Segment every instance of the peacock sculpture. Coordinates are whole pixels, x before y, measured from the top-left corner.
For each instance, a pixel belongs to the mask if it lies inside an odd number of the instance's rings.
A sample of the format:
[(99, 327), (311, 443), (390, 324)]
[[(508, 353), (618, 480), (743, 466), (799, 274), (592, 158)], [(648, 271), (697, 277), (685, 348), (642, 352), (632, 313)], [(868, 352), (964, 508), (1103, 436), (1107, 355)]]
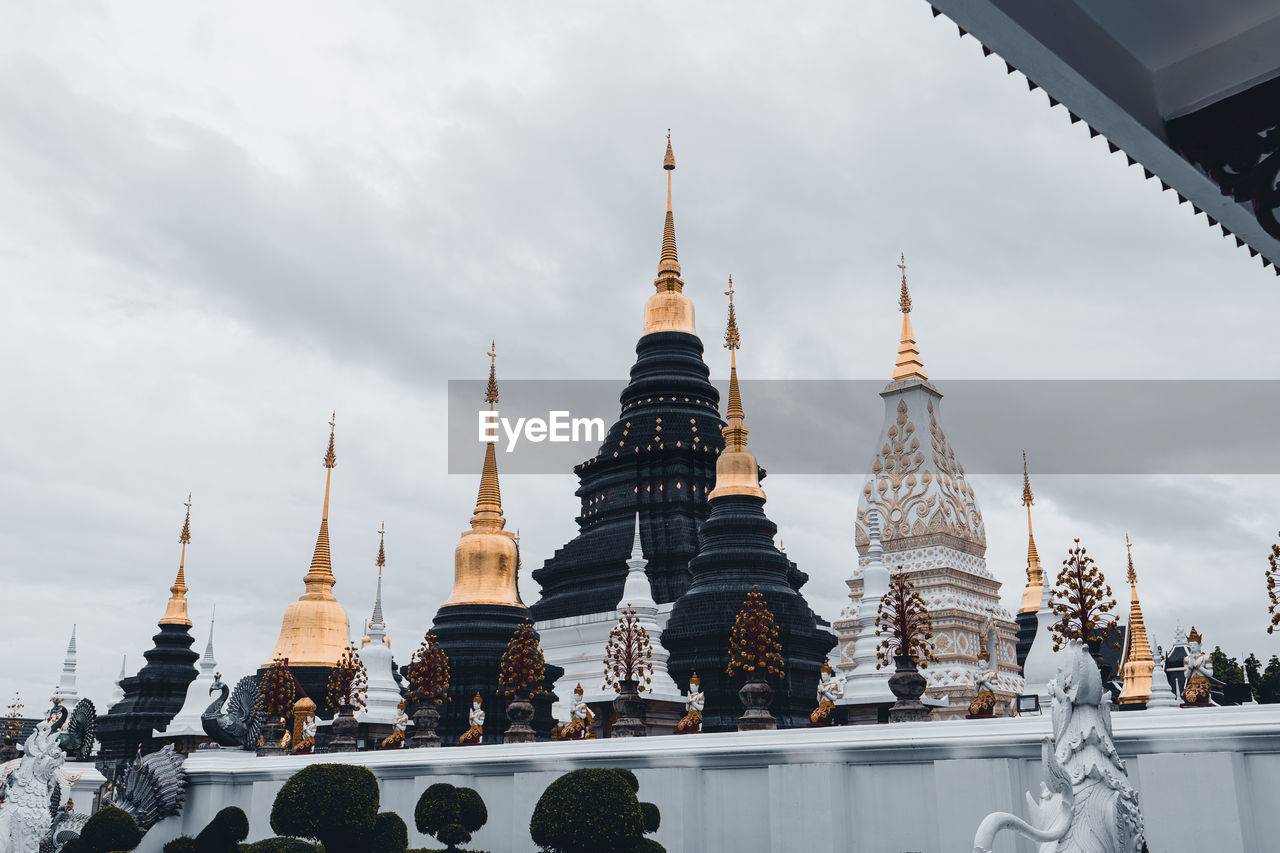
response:
[(76, 761), (87, 761), (91, 757), (95, 741), (97, 710), (90, 699), (81, 699), (70, 713), (64, 705), (58, 704), (54, 708), (59, 714), (59, 719), (53, 728), (54, 732), (61, 730), (58, 739), (59, 746), (66, 753), (69, 760)]
[(143, 833), (164, 818), (181, 813), (185, 800), (187, 777), (183, 764), (186, 757), (175, 751), (173, 744), (168, 744), (161, 750), (144, 756), (140, 753), (118, 773), (103, 797), (103, 802), (128, 812)]
[(220, 696), (212, 702), (202, 715), (202, 724), (206, 733), (216, 744), (223, 746), (256, 749), (261, 739), (264, 720), (259, 708), (258, 695), (258, 679), (256, 675), (244, 676), (231, 691), (221, 680), (220, 673), (215, 673), (214, 681), (210, 688), (210, 694), (220, 691)]

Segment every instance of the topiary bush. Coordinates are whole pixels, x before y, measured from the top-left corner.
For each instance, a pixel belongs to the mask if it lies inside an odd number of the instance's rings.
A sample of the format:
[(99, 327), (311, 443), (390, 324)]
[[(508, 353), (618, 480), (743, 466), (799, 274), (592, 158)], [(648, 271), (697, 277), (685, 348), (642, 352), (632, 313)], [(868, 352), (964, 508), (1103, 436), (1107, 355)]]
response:
[(227, 807), (218, 812), (206, 827), (195, 837), (193, 849), (194, 853), (238, 853), (239, 845), (249, 834), (249, 822), (243, 810), (237, 807)]
[(629, 853), (666, 853), (665, 847), (652, 839), (646, 838), (641, 838), (631, 847)]
[(123, 810), (107, 805), (91, 816), (84, 826), (74, 846), (70, 848), (74, 853), (113, 853), (113, 851), (130, 851), (137, 847), (142, 838), (142, 833), (130, 815)]
[(195, 843), (194, 839), (188, 836), (181, 836), (166, 843), (163, 848), (163, 853), (194, 853), (195, 849)]
[(325, 849), (326, 853), (368, 853), (378, 813), (379, 793), (376, 778), (367, 768), (338, 764), (314, 764), (303, 769), (287, 780), (274, 801), (270, 821), (271, 828), (280, 835), (317, 840)]
[(408, 848), (408, 833), (406, 824), (398, 815), (392, 812), (383, 812), (378, 814), (376, 818), (371, 849), (372, 853), (404, 853)]
[(240, 846), (240, 853), (317, 853), (318, 849), (316, 846), (294, 838), (269, 838), (250, 844)]
[(655, 804), (648, 802), (641, 802), (640, 805), (643, 821), (643, 829), (645, 834), (651, 834), (659, 830), (661, 818), (659, 809)]
[(471, 838), (487, 821), (487, 809), (479, 793), (469, 788), (459, 788), (446, 783), (438, 783), (429, 787), (421, 796), (415, 808), (415, 823), (420, 832), (434, 837), (450, 851), (457, 850), (457, 845), (468, 843)]
[(588, 768), (570, 772), (551, 783), (538, 801), (530, 825), (531, 839), (547, 853), (592, 853), (603, 850), (628, 852), (662, 850), (661, 845), (643, 838), (644, 833), (656, 830), (661, 818), (656, 805), (640, 803), (637, 797), (638, 781), (631, 770)]

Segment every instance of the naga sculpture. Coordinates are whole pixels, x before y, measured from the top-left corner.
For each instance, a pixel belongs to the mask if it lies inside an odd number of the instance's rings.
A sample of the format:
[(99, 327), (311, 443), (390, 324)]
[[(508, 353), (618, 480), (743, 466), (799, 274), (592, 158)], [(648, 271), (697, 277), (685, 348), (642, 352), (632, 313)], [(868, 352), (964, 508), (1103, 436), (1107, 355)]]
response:
[(173, 744), (168, 744), (161, 750), (144, 756), (139, 753), (130, 763), (118, 771), (103, 796), (103, 802), (126, 811), (144, 834), (161, 819), (180, 813), (185, 803), (185, 793), (187, 778), (184, 766), (185, 757), (175, 751)]
[(261, 739), (264, 720), (258, 708), (258, 678), (253, 675), (242, 677), (232, 692), (221, 680), (220, 673), (216, 673), (214, 681), (210, 688), (210, 695), (220, 691), (221, 695), (211, 703), (201, 717), (204, 731), (216, 744), (223, 746), (256, 749)]
[(52, 828), (50, 801), (56, 784), (55, 771), (65, 762), (65, 754), (59, 746), (53, 721), (45, 720), (40, 722), (25, 742), (25, 753), (15, 771), (11, 773), (6, 781), (3, 802), (0, 806), (0, 853), (37, 853)]
[(1038, 801), (1027, 794), (1032, 819), (1027, 822), (1009, 813), (994, 813), (982, 821), (974, 840), (974, 853), (990, 853), (999, 830), (1011, 829), (1040, 843), (1039, 853), (1137, 853), (1144, 848), (1143, 820), (1136, 791), (1130, 785), (1112, 739), (1109, 696), (1105, 693), (1099, 670), (1083, 643), (1073, 639), (1059, 655), (1063, 662), (1048, 687), (1052, 702), (1052, 751), (1047, 739), (1042, 749), (1046, 779)]

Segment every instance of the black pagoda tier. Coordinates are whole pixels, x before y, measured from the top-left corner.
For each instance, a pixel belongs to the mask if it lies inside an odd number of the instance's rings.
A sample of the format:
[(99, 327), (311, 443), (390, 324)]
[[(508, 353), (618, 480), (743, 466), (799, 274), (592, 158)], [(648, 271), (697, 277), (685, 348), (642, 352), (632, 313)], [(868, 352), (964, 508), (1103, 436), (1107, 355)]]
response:
[(1016, 645), (1016, 661), (1019, 668), (1023, 667), (1038, 629), (1038, 611), (1033, 611), (1019, 612), (1016, 616), (1016, 623), (1018, 627)]
[[(440, 708), (440, 720), (436, 730), (443, 745), (456, 745), (461, 734), (469, 728), (468, 718), (474, 696), (478, 693), (482, 698), (485, 715), (483, 744), (503, 743), (503, 734), (510, 724), (506, 717), (507, 697), (499, 693), (500, 661), (516, 628), (531, 618), (527, 608), (504, 605), (475, 603), (442, 606), (437, 613), (431, 629), (448, 659), (450, 674), (448, 700)], [(553, 691), (555, 682), (565, 673), (561, 667), (548, 664), (545, 668), (544, 684), (548, 692), (531, 700), (536, 711), (531, 724), (538, 740), (549, 740), (556, 722), (550, 708), (557, 699)]]
[(144, 755), (163, 745), (153, 741), (153, 730), (163, 731), (171, 720), (182, 709), (188, 687), (198, 674), (195, 664), (200, 657), (191, 647), (194, 641), (187, 624), (161, 623), (158, 632), (153, 638), (154, 647), (143, 654), (147, 662), (136, 674), (121, 681), (124, 698), (97, 720), (97, 737), (101, 744), (99, 761), (107, 767), (132, 758), (140, 748)]
[(677, 684), (686, 684), (696, 671), (706, 698), (703, 731), (734, 731), (744, 709), (737, 692), (743, 679), (726, 676), (732, 624), (754, 586), (763, 595), (778, 627), (786, 677), (769, 681), (776, 692), (770, 710), (781, 727), (804, 727), (815, 704), (821, 669), (837, 639), (823, 627), (799, 591), (808, 578), (773, 543), (778, 528), (763, 512), (764, 499), (753, 495), (729, 494), (710, 500), (710, 514), (701, 528), (701, 549), (689, 565), (692, 579), (688, 589), (677, 601), (660, 641), (670, 651), (668, 670)]
[(535, 620), (541, 621), (614, 610), (622, 594), (633, 535), (635, 514), (639, 512), (648, 561), (647, 573), (655, 601), (662, 603), (676, 601), (690, 585), (689, 562), (698, 551), (698, 528), (708, 515), (706, 496), (714, 486), (716, 457), (724, 447), (717, 389), (710, 383), (701, 340), (696, 335), (681, 331), (656, 331), (642, 336), (636, 346), (637, 358), (620, 398), (621, 414), (595, 456), (576, 466), (581, 513), (576, 519), (580, 533), (532, 573), (541, 588), (541, 599), (530, 608)]

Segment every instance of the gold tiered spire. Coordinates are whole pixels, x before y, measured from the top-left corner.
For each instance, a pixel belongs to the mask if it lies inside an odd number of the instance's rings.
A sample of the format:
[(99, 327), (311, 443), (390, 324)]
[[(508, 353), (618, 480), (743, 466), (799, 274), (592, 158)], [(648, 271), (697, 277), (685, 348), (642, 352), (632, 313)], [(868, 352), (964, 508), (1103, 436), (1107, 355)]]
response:
[(672, 172), (676, 169), (669, 129), (663, 167), (667, 174), (667, 204), (661, 251), (657, 278), (653, 281), (657, 292), (646, 301), (644, 335), (664, 331), (678, 331), (695, 334), (693, 305), (683, 293), (684, 282), (680, 276), (681, 269), (677, 254), (672, 198)]
[(1128, 552), (1128, 581), (1131, 587), (1131, 603), (1124, 661), (1122, 668), (1123, 686), (1117, 701), (1122, 704), (1133, 704), (1146, 703), (1150, 698), (1154, 662), (1148, 641), (1136, 586), (1137, 581), (1129, 538), (1126, 533), (1126, 548)]
[[(496, 461), (496, 442), (487, 442), (476, 506), (470, 521), (470, 529), (463, 532), (455, 551), (455, 579), (452, 593), (445, 606), (465, 604), (496, 604), (523, 607), (518, 590), (518, 548), (513, 533), (506, 531)], [(496, 375), (496, 342), (492, 342), (487, 354), (490, 359), (490, 371), (484, 399), (492, 412), (500, 398)]]
[(189, 617), (186, 596), (188, 589), (185, 583), (185, 547), (190, 541), (190, 519), (191, 497), (190, 492), (186, 503), (186, 514), (180, 536), (181, 549), (180, 554), (180, 563), (174, 583), (171, 587), (171, 597), (168, 601), (165, 614), (158, 624), (175, 624), (189, 627), (193, 624)]
[(911, 301), (905, 271), (905, 253), (900, 257), (901, 283), (900, 306), (903, 318), (901, 337), (892, 377), (893, 381), (916, 378), (924, 380), (928, 380), (910, 321)]
[(328, 446), (323, 463), (326, 470), (326, 480), (322, 519), (312, 560), (310, 570), (304, 577), (306, 588), (306, 597), (317, 597), (324, 600), (334, 600), (332, 588), (336, 582), (332, 569), (328, 525), (327, 521), (330, 498), (331, 472), (336, 465), (335, 436), (336, 412), (334, 412), (329, 423), (331, 429)]
[(1034, 502), (1028, 474), (1026, 452), (1023, 450), (1024, 474), (1024, 484), (1022, 502), (1026, 508), (1028, 525), (1027, 581), (1018, 613), (1036, 612), (1040, 609), (1043, 586), (1043, 570), (1040, 564), (1034, 538), (1031, 515), (1031, 507)]
[(724, 345), (731, 352), (731, 368), (728, 401), (726, 411), (727, 426), (722, 429), (726, 447), (717, 460), (716, 485), (707, 499), (713, 499), (722, 495), (740, 494), (765, 498), (765, 494), (759, 485), (757, 461), (747, 445), (748, 430), (744, 425), (744, 414), (736, 368), (736, 351), (740, 346), (740, 335), (736, 320), (733, 280), (730, 275), (729, 288), (724, 294), (729, 297), (729, 310)]

